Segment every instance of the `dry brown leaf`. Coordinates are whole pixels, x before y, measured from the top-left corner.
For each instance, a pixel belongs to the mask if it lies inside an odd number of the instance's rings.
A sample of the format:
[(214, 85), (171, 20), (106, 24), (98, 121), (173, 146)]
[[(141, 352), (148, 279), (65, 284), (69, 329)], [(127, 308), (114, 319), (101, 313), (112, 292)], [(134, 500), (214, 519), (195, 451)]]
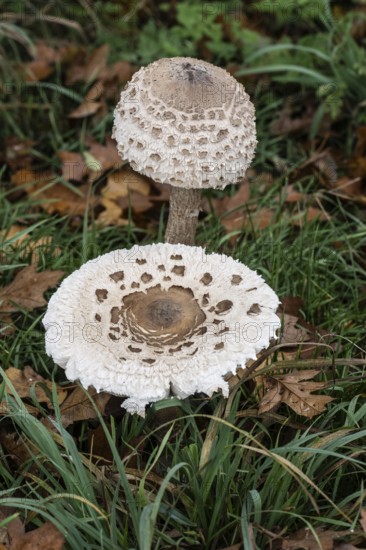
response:
[(68, 114), (68, 118), (76, 118), (74, 119), (84, 118), (93, 115), (102, 107), (102, 102), (92, 101), (85, 99), (79, 106)]
[[(31, 240), (31, 233), (22, 234), (16, 237), (18, 233), (20, 233), (26, 229), (24, 226), (14, 225), (8, 231), (4, 230), (0, 232), (1, 239), (8, 240), (14, 238), (10, 245), (1, 248), (0, 257), (1, 258), (13, 253), (13, 247), (16, 248), (21, 247), (23, 241), (28, 240), (27, 245), (21, 252), (19, 255), (20, 258), (27, 258), (31, 253), (31, 263), (37, 264), (40, 258), (42, 250), (44, 251), (50, 249), (52, 242), (52, 237), (48, 236), (42, 237), (36, 240)], [(52, 256), (58, 256), (61, 251), (57, 246), (52, 252)]]
[(310, 380), (320, 373), (316, 369), (289, 374), (263, 377), (264, 387), (265, 393), (259, 405), (259, 414), (271, 411), (282, 403), (286, 404), (298, 414), (306, 417), (311, 418), (321, 413), (325, 410), (326, 406), (333, 398), (323, 395), (313, 395), (312, 392), (323, 389), (327, 386), (327, 382), (315, 382)]
[(84, 157), (79, 153), (68, 151), (59, 151), (58, 156), (62, 163), (62, 174), (65, 180), (71, 180), (80, 182), (87, 173), (87, 169)]
[(66, 73), (66, 85), (71, 85), (79, 81), (90, 82), (100, 77), (100, 73), (105, 72), (109, 51), (109, 46), (106, 44), (90, 52), (89, 56), (85, 55), (79, 55), (76, 63), (71, 64)]
[[(113, 453), (108, 441), (105, 431), (102, 425), (100, 424), (94, 429), (88, 429), (88, 451), (89, 455), (98, 461), (98, 465), (102, 465), (104, 463), (109, 463), (113, 461)], [(101, 459), (105, 459), (102, 463)]]
[(294, 316), (299, 317), (300, 315), (300, 310), (304, 304), (304, 299), (299, 296), (286, 296), (281, 298), (281, 301), (278, 312), (279, 314), (284, 313)]
[(234, 195), (229, 197), (225, 197), (221, 199), (213, 199), (212, 203), (217, 214), (220, 215), (225, 214), (232, 210), (240, 207), (247, 204), (250, 196), (250, 192), (249, 181), (245, 180), (239, 187), (237, 191)]
[(279, 113), (279, 117), (274, 121), (272, 123), (270, 127), (270, 131), (272, 135), (285, 135), (295, 133), (308, 133), (314, 118), (314, 106), (305, 103), (305, 111), (298, 116), (294, 111), (294, 106), (288, 102)]
[(331, 530), (323, 530), (320, 528), (316, 528), (315, 530), (320, 542), (321, 546), (319, 545), (312, 532), (309, 528), (304, 528), (290, 536), (285, 538), (282, 542), (281, 550), (334, 550), (334, 540), (344, 535), (344, 532), (338, 532)]
[(102, 191), (102, 196), (108, 199), (114, 200), (123, 197), (127, 197), (129, 191), (135, 191), (143, 195), (148, 196), (150, 192), (150, 184), (148, 178), (135, 172), (127, 167), (123, 167), (123, 168), (114, 172), (109, 175), (106, 187)]
[(106, 67), (109, 54), (109, 44), (105, 44), (94, 50), (88, 60), (86, 65), (83, 79), (87, 82), (94, 80), (98, 77), (101, 71), (103, 71)]
[(12, 282), (0, 290), (0, 314), (13, 312), (22, 309), (26, 309), (30, 311), (36, 308), (46, 305), (47, 303), (43, 295), (46, 290), (55, 286), (60, 280), (65, 273), (60, 270), (46, 270), (42, 272), (36, 272), (36, 267), (32, 264), (19, 271)]
[[(97, 415), (96, 411), (85, 392), (80, 386), (77, 386), (61, 405), (60, 409), (62, 416), (62, 421), (64, 428), (75, 422), (83, 420), (96, 419)], [(91, 387), (88, 390), (89, 395), (93, 398), (93, 400), (101, 414), (103, 415), (105, 411), (105, 408), (111, 396), (110, 394), (103, 392), (97, 393), (95, 389)]]
[(47, 521), (47, 522), (35, 529), (24, 534), (10, 537), (10, 545), (9, 550), (61, 550), (64, 548), (65, 540), (62, 534), (51, 522)]
[(351, 200), (366, 205), (366, 196), (363, 192), (362, 179), (361, 177), (349, 178), (345, 176), (340, 178), (339, 178), (331, 189), (331, 194), (335, 195), (341, 198)]
[(254, 228), (254, 230), (258, 230), (263, 229), (269, 226), (272, 222), (275, 216), (275, 212), (272, 210), (264, 207), (259, 210), (250, 213), (249, 215), (245, 212), (238, 212), (227, 217), (226, 216), (221, 219), (221, 222), (225, 228), (227, 233), (234, 231), (239, 231), (245, 228)]
[(89, 153), (96, 159), (100, 166), (101, 170), (105, 171), (114, 168), (118, 168), (121, 164), (121, 160), (118, 154), (115, 141), (107, 137), (106, 145), (102, 145), (94, 140), (88, 140), (89, 149)]
[(275, 216), (275, 212), (268, 208), (264, 207), (259, 210), (254, 212), (253, 212), (246, 218), (245, 223), (247, 227), (254, 227), (254, 229), (263, 229), (271, 225), (273, 221)]
[(149, 179), (133, 171), (129, 167), (125, 167), (110, 174), (108, 178), (106, 187), (101, 192), (102, 197), (101, 202), (105, 209), (98, 217), (97, 222), (102, 225), (124, 225), (128, 223), (128, 220), (123, 218), (123, 210), (126, 210), (130, 203), (135, 213), (141, 213), (151, 208), (152, 204), (150, 197), (151, 188)]
[(1, 446), (5, 451), (17, 465), (21, 470), (26, 465), (27, 469), (29, 468), (31, 473), (35, 474), (38, 472), (38, 468), (33, 458), (33, 457), (38, 455), (39, 451), (35, 445), (30, 440), (26, 440), (15, 432), (8, 433), (4, 430), (0, 430), (0, 436)]
[[(84, 216), (88, 203), (91, 208), (97, 204), (97, 197), (89, 195), (90, 185), (88, 184), (81, 185), (75, 192), (60, 183), (56, 183), (56, 176), (51, 173), (38, 174), (31, 170), (21, 170), (14, 173), (11, 179), (13, 184), (18, 187), (22, 186), (28, 194), (41, 202), (41, 207), (50, 214), (57, 213), (79, 216)], [(50, 185), (54, 180), (55, 184)]]
[(336, 543), (334, 546), (333, 550), (363, 550), (358, 547), (357, 547), (350, 543), (345, 543), (341, 542), (343, 543)]
[(306, 223), (308, 223), (316, 219), (320, 221), (328, 221), (332, 218), (326, 211), (310, 206), (307, 209), (295, 215), (291, 218), (291, 224), (301, 227)]
[(288, 185), (285, 190), (286, 195), (285, 196), (284, 201), (287, 203), (298, 203), (298, 202), (306, 200), (308, 197), (302, 193), (296, 190), (293, 185)]
[(304, 328), (297, 324), (299, 318), (296, 316), (285, 314), (283, 314), (283, 329), (281, 333), (280, 344), (291, 344), (295, 345), (302, 342), (308, 341), (310, 337), (307, 332)]
[(54, 63), (59, 60), (59, 54), (56, 49), (52, 47), (46, 41), (38, 40), (34, 45), (33, 55), (34, 59), (41, 60), (50, 64)]
[(360, 518), (359, 520), (362, 528), (365, 534), (366, 534), (366, 511), (365, 509), (361, 509), (360, 514)]
[(15, 326), (14, 326), (12, 318), (10, 314), (2, 313), (0, 313), (0, 338), (8, 336), (13, 334), (15, 330)]
[(153, 204), (148, 196), (144, 195), (134, 191), (132, 191), (128, 197), (123, 197), (116, 200), (117, 204), (120, 205), (123, 210), (127, 210), (131, 204), (133, 212), (137, 214), (140, 214), (145, 212), (151, 208)]
[[(47, 387), (50, 392), (52, 392), (53, 383), (49, 380), (44, 379), (41, 375), (37, 374), (30, 366), (26, 366), (23, 371), (14, 367), (10, 367), (6, 370), (6, 374), (21, 399), (27, 398), (31, 398), (31, 391), (30, 391), (34, 384), (34, 393), (38, 402), (41, 403), (45, 403), (49, 408), (53, 408), (53, 405), (42, 385)], [(67, 397), (67, 391), (57, 385), (58, 401), (60, 405)], [(7, 385), (6, 390), (12, 395), (12, 390)]]
[(113, 201), (108, 199), (102, 198), (101, 203), (105, 210), (100, 213), (96, 221), (97, 225), (105, 227), (110, 225), (121, 226), (128, 225), (130, 220), (123, 218), (123, 209)]
[[(11, 540), (15, 538), (18, 538), (24, 535), (25, 531), (25, 527), (23, 523), (19, 517), (15, 518), (10, 522), (7, 525), (6, 531), (7, 529), (8, 540)], [(9, 511), (10, 512), (8, 515), (11, 515), (10, 509)], [(14, 510), (13, 514), (16, 511)], [(7, 514), (5, 517), (8, 517)]]
[(49, 65), (47, 61), (41, 60), (34, 60), (29, 62), (22, 65), (22, 68), (26, 82), (37, 82), (45, 79), (54, 71), (53, 67)]
[(99, 75), (100, 81), (107, 82), (111, 80), (115, 79), (120, 83), (129, 81), (134, 73), (134, 69), (129, 62), (125, 61), (117, 61), (110, 66), (105, 68), (100, 71)]
[(33, 140), (27, 139), (20, 139), (13, 136), (9, 137), (5, 140), (5, 161), (12, 170), (18, 170), (22, 168), (29, 168), (32, 162), (32, 148), (34, 144)]

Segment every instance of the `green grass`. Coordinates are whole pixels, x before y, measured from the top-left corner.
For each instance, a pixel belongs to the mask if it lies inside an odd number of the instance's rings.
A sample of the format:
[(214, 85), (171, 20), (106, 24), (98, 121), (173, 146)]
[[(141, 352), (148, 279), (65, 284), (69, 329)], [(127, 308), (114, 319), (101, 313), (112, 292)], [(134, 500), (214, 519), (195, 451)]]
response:
[[(283, 405), (278, 416), (258, 416), (256, 397), (245, 384), (241, 387), (229, 409), (225, 412), (225, 400), (218, 396), (210, 400), (202, 396), (174, 403), (178, 409), (162, 427), (155, 411), (172, 407), (169, 400), (152, 407), (145, 421), (122, 413), (101, 420), (113, 458), (106, 469), (86, 452), (88, 424), (66, 430), (62, 428), (55, 395), (54, 431), (50, 431), (37, 419), (28, 413), (20, 400), (8, 399), (11, 412), (3, 417), (3, 422), (22, 437), (31, 450), (28, 461), (15, 469), (11, 457), (3, 454), (0, 465), (3, 480), (2, 503), (16, 509), (36, 525), (49, 518), (65, 533), (68, 548), (151, 548), (177, 547), (220, 548), (248, 538), (252, 524), (257, 549), (265, 548), (270, 538), (269, 532), (287, 534), (305, 525), (313, 529), (322, 526), (337, 530), (359, 529), (357, 523), (364, 496), (362, 481), (365, 474), (364, 449), (366, 432), (364, 368), (351, 360), (361, 357), (365, 344), (362, 297), (366, 274), (359, 261), (366, 237), (366, 224), (336, 200), (328, 206), (334, 214), (330, 222), (312, 222), (298, 230), (282, 215), (281, 196), (283, 186), (279, 182), (260, 198), (260, 204), (277, 208), (276, 221), (268, 228), (259, 232), (243, 231), (231, 252), (219, 221), (211, 214), (199, 227), (197, 241), (212, 250), (228, 252), (262, 274), (281, 296), (298, 295), (304, 298), (303, 314), (308, 321), (332, 333), (337, 363), (335, 371), (325, 369), (323, 375), (331, 382), (327, 393), (335, 398), (325, 413), (311, 421), (298, 417)], [(101, 230), (85, 223), (75, 230), (69, 228), (68, 221), (29, 211), (29, 199), (18, 200), (11, 208), (3, 192), (0, 212), (8, 227), (21, 218), (32, 230), (30, 241), (52, 234), (52, 245), (41, 254), (40, 269), (63, 269), (67, 274), (98, 253), (156, 240), (157, 235), (146, 235), (133, 228), (109, 228)], [(16, 334), (0, 340), (2, 367), (29, 365), (45, 377), (63, 381), (65, 376), (44, 353), (44, 335), (40, 322), (43, 310), (16, 315)], [(24, 240), (21, 247), (13, 249), (3, 273), (3, 283), (10, 282), (17, 268), (29, 262), (24, 254), (30, 242)], [(145, 443), (143, 452), (132, 445), (132, 456), (137, 455), (137, 470), (129, 471), (128, 459), (121, 460), (121, 449), (126, 449), (136, 436), (143, 436)], [(51, 254), (57, 246), (62, 251), (58, 257)], [(211, 442), (210, 425), (217, 430)]]
[[(141, 549), (200, 548), (217, 550), (242, 542), (245, 550), (270, 550), (272, 542), (307, 526), (313, 533), (320, 527), (342, 532), (342, 541), (361, 545), (360, 511), (365, 505), (366, 384), (365, 379), (365, 305), (366, 271), (363, 257), (366, 244), (366, 219), (364, 206), (339, 199), (320, 186), (316, 174), (298, 175), (297, 170), (324, 138), (319, 123), (328, 116), (334, 132), (328, 144), (342, 149), (346, 160), (354, 153), (356, 128), (364, 122), (364, 106), (361, 99), (364, 82), (360, 61), (362, 48), (346, 31), (358, 13), (332, 21), (329, 17), (329, 4), (323, 1), (318, 19), (311, 16), (313, 0), (303, 0), (304, 14), (290, 29), (280, 9), (270, 36), (233, 24), (233, 42), (221, 35), (217, 21), (209, 17), (204, 26), (189, 27), (192, 17), (197, 17), (197, 2), (182, 2), (176, 21), (170, 24), (165, 10), (143, 5), (129, 22), (113, 17), (115, 4), (109, 1), (102, 10), (99, 2), (86, 14), (82, 2), (75, 7), (74, 20), (81, 23), (85, 36), (74, 28), (40, 19), (10, 28), (0, 27), (0, 55), (11, 42), (12, 61), (2, 66), (2, 77), (17, 85), (15, 63), (26, 59), (36, 34), (54, 42), (62, 38), (86, 44), (88, 36), (95, 46), (109, 40), (112, 60), (124, 58), (143, 64), (176, 48), (181, 55), (200, 55), (199, 44), (208, 28), (213, 34), (207, 47), (216, 63), (235, 63), (257, 107), (258, 148), (253, 166), (258, 173), (271, 172), (273, 184), (252, 186), (250, 203), (241, 209), (271, 208), (276, 214), (270, 226), (260, 231), (249, 225), (233, 234), (227, 234), (214, 211), (207, 213), (198, 226), (197, 242), (209, 251), (230, 254), (259, 272), (281, 297), (298, 296), (302, 298), (301, 316), (309, 323), (331, 335), (306, 363), (299, 355), (287, 362), (283, 349), (277, 350), (262, 364), (266, 372), (286, 372), (292, 368), (319, 368), (319, 379), (329, 381), (325, 393), (334, 398), (324, 413), (311, 420), (298, 416), (286, 406), (259, 416), (253, 374), (226, 400), (219, 395), (209, 399), (203, 395), (163, 401), (149, 408), (145, 419), (116, 411), (63, 429), (56, 388), (52, 392), (53, 414), (38, 403), (34, 393), (30, 403), (39, 410), (38, 418), (28, 412), (20, 397), (7, 394), (7, 367), (23, 368), (27, 365), (46, 378), (64, 385), (65, 375), (44, 352), (43, 308), (14, 314), (15, 332), (10, 335), (0, 334), (1, 397), (9, 411), (0, 416), (0, 504), (23, 517), (29, 530), (49, 519), (65, 534), (67, 549)], [(20, 245), (7, 237), (2, 243), (1, 287), (12, 281), (16, 271), (30, 263), (29, 244), (47, 236), (53, 239), (39, 251), (38, 270), (61, 269), (67, 275), (98, 254), (162, 240), (167, 211), (147, 230), (134, 226), (98, 228), (92, 214), (72, 222), (68, 216), (50, 216), (41, 209), (38, 196), (14, 195), (9, 166), (3, 166), (0, 183), (0, 228), (6, 231), (16, 224), (25, 226), (28, 236)], [(58, 70), (38, 87), (28, 86), (20, 99), (5, 95), (3, 137), (32, 138), (31, 154), (40, 170), (59, 166), (58, 150), (84, 151), (86, 137), (91, 135), (101, 143), (111, 133), (113, 104), (102, 120), (87, 119), (72, 123), (63, 115), (78, 105)], [(300, 95), (315, 106), (316, 117), (307, 135), (271, 135), (270, 127), (287, 100)], [(299, 228), (290, 220), (305, 208), (305, 199), (290, 207), (283, 202), (288, 184), (311, 198), (315, 207), (319, 198), (331, 219), (327, 221), (312, 220)], [(108, 459), (91, 454), (87, 434), (102, 425)], [(28, 450), (20, 461), (6, 450), (5, 434), (21, 438)], [(323, 79), (337, 83), (339, 93), (332, 104)], [(208, 200), (236, 192), (231, 187), (223, 192), (206, 193)], [(152, 51), (151, 42), (157, 26), (161, 32)], [(57, 3), (58, 15), (71, 17)], [(255, 74), (271, 77), (269, 86)], [(105, 179), (95, 183), (94, 192), (98, 193)], [(105, 31), (112, 20), (115, 26)]]

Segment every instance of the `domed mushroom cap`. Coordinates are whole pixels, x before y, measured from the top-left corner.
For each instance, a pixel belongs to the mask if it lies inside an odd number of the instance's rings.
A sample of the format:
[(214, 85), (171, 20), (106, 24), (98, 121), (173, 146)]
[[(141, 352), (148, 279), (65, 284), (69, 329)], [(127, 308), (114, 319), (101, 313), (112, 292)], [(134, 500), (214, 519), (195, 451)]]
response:
[(151, 177), (158, 182), (186, 188), (223, 188), (230, 183), (236, 183), (243, 177), (253, 158), (256, 144), (255, 110), (242, 85), (223, 69), (193, 58), (176, 57), (161, 59), (137, 71), (122, 93), (115, 111), (113, 135), (117, 142), (119, 153), (123, 160), (128, 160), (134, 170)]
[(220, 389), (228, 395), (228, 383), (222, 378), (256, 357), (256, 353), (268, 345), (281, 323), (275, 313), (279, 300), (274, 292), (257, 273), (232, 258), (216, 254), (206, 255), (203, 248), (181, 245), (157, 244), (135, 248), (137, 252), (126, 250), (117, 250), (90, 261), (66, 278), (51, 299), (43, 322), (46, 329), (46, 350), (58, 365), (66, 370), (66, 376), (71, 380), (79, 379), (85, 388), (91, 385), (98, 389), (129, 398), (122, 404), (127, 410), (143, 414), (146, 405), (169, 396), (171, 391), (181, 399), (199, 391), (210, 395)]

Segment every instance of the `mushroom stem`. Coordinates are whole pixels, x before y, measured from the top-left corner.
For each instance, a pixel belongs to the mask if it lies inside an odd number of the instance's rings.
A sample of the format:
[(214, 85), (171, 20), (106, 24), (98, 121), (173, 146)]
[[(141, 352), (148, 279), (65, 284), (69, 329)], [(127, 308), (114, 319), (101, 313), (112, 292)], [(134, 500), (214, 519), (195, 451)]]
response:
[(200, 189), (188, 189), (172, 186), (171, 190), (169, 215), (165, 235), (165, 242), (173, 244), (179, 243), (189, 245), (194, 245), (195, 241), (195, 234), (201, 202), (201, 193)]

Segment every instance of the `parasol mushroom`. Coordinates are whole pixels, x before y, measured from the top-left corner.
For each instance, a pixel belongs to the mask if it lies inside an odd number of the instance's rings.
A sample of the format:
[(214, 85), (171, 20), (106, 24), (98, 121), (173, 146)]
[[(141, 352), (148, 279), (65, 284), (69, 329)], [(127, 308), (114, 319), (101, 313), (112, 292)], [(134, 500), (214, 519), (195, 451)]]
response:
[(117, 142), (118, 151), (123, 160), (128, 161), (134, 170), (152, 178), (157, 182), (171, 184), (170, 212), (165, 237), (166, 242), (175, 243), (193, 244), (201, 200), (201, 188), (224, 188), (231, 183), (238, 183), (243, 177), (253, 158), (256, 144), (255, 110), (242, 85), (223, 69), (198, 59), (177, 57), (161, 59), (137, 71), (122, 93), (115, 112), (113, 135)]
[(226, 374), (233, 373), (268, 345), (281, 323), (275, 313), (279, 302), (275, 293), (258, 274), (234, 259), (216, 254), (207, 255), (202, 248), (176, 244), (161, 243), (139, 247), (135, 256), (128, 250), (119, 250), (105, 254), (86, 263), (64, 280), (50, 300), (43, 322), (46, 329), (46, 351), (60, 367), (64, 368), (69, 380), (79, 379), (84, 387), (94, 386), (97, 390), (127, 397), (122, 406), (129, 411), (144, 415), (146, 405), (174, 394), (181, 399), (200, 391), (209, 395), (221, 389), (224, 395), (228, 396), (228, 383), (223, 379)]

